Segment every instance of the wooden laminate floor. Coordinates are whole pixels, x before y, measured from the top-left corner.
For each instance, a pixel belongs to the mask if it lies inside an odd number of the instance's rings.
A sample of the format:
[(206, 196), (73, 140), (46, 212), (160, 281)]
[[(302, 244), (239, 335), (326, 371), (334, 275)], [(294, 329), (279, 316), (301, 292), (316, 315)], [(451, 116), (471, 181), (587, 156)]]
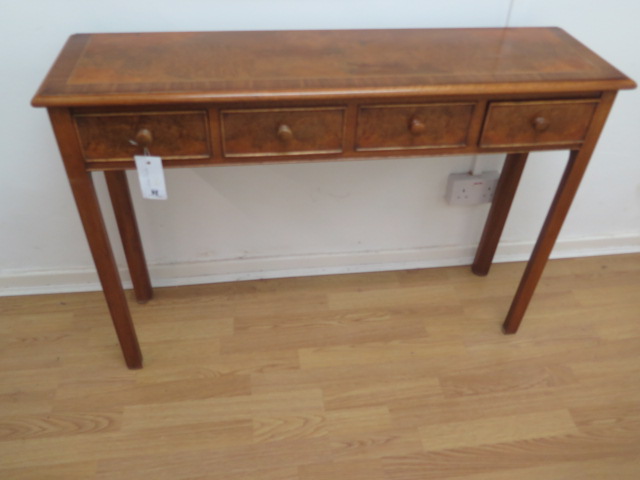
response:
[(499, 329), (524, 264), (497, 264), (487, 278), (474, 277), (466, 267), (275, 280), (157, 289), (155, 299), (147, 305), (130, 304), (146, 360), (143, 371), (125, 369), (101, 293), (87, 293), (0, 298), (0, 475), (1, 479), (308, 480), (426, 480), (431, 479), (486, 480), (615, 480), (640, 478), (640, 254), (551, 261), (517, 336), (503, 336)]

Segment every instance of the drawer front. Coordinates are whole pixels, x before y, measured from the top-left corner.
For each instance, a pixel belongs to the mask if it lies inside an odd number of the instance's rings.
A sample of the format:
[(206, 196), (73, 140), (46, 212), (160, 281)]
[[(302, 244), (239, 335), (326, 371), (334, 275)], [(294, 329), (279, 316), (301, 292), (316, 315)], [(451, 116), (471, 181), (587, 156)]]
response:
[(360, 151), (460, 147), (467, 145), (469, 128), (475, 105), (474, 103), (453, 103), (445, 104), (397, 105), (364, 106), (359, 109), (356, 142), (356, 149)]
[(260, 109), (246, 110), (228, 110), (222, 112), (223, 148), (225, 157), (249, 157), (341, 153), (343, 149), (344, 123), (344, 108), (325, 108)]
[(134, 143), (142, 130), (151, 142), (148, 148), (152, 155), (160, 156), (164, 159), (189, 159), (210, 157), (211, 153), (207, 115), (205, 111), (190, 111), (188, 112), (151, 112), (88, 114), (75, 114), (75, 120), (83, 153), (87, 162), (106, 161), (125, 161), (132, 160), (133, 156), (142, 153), (143, 149)]
[(569, 101), (519, 102), (495, 102), (490, 104), (479, 146), (486, 147), (539, 146), (564, 146), (581, 143), (585, 137), (598, 101), (594, 100), (567, 100)]

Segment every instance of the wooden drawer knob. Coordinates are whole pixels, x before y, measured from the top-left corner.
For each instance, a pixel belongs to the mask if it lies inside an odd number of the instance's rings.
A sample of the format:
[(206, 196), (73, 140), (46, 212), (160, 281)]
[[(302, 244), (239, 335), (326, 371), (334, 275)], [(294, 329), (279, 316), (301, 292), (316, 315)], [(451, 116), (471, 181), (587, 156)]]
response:
[(293, 133), (291, 129), (288, 125), (284, 124), (280, 124), (277, 131), (277, 135), (280, 140), (284, 142), (289, 142), (294, 139), (293, 138)]
[(424, 122), (418, 118), (414, 117), (413, 117), (410, 122), (409, 128), (410, 132), (414, 135), (418, 135), (424, 133), (426, 130), (426, 126)]
[(151, 131), (145, 128), (138, 131), (135, 137), (135, 141), (137, 145), (143, 148), (149, 148), (153, 141), (153, 137)]
[(532, 125), (535, 131), (538, 132), (543, 132), (547, 130), (549, 128), (550, 124), (549, 120), (548, 120), (542, 116), (536, 116), (532, 121)]

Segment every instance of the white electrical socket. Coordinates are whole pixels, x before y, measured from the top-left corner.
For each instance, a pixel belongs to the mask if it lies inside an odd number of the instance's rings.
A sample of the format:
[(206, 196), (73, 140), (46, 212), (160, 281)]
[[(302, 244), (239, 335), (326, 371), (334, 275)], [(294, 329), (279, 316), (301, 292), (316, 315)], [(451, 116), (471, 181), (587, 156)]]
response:
[(490, 203), (493, 199), (499, 176), (497, 171), (489, 171), (476, 176), (469, 173), (454, 173), (449, 175), (448, 180), (445, 198), (450, 205), (476, 205), (486, 203)]

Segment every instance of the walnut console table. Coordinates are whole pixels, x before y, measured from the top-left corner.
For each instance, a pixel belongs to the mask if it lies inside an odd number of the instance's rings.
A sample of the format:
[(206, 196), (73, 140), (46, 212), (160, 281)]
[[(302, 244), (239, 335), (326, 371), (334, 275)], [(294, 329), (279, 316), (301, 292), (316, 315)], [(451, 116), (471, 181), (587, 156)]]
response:
[(152, 290), (124, 170), (134, 168), (133, 156), (147, 148), (152, 155), (161, 156), (166, 167), (206, 166), (364, 158), (505, 152), (507, 157), (472, 268), (477, 275), (487, 275), (529, 151), (569, 149), (569, 160), (536, 245), (504, 323), (504, 333), (515, 333), (536, 287), (618, 91), (636, 87), (634, 82), (557, 27), (555, 28), (472, 29), (100, 34), (72, 35), (31, 103), (47, 109), (127, 366), (141, 368), (142, 356), (92, 180), (92, 172), (104, 171), (137, 299), (143, 303), (151, 298)]

